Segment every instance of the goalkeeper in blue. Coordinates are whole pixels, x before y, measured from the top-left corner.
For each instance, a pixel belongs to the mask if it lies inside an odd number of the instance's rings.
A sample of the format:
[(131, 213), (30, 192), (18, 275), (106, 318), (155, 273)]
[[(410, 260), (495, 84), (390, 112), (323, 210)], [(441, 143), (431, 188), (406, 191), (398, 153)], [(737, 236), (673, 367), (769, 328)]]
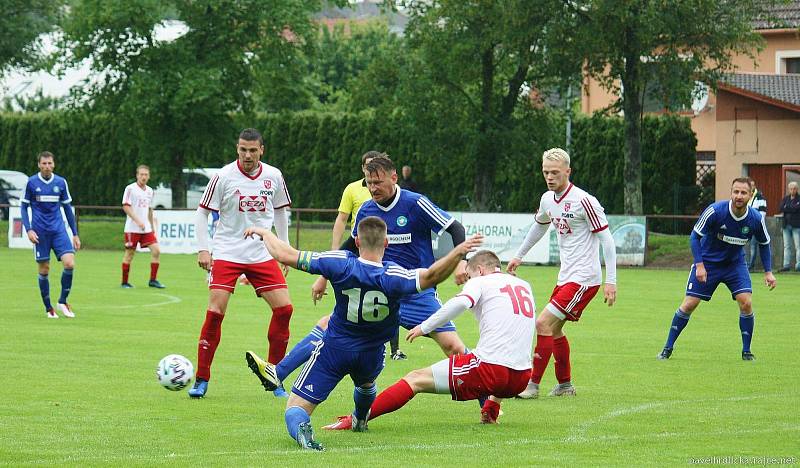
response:
[(260, 228), (250, 228), (245, 231), (245, 236), (257, 235), (262, 237), (271, 255), (280, 262), (311, 274), (322, 275), (332, 283), (335, 295), (335, 305), (326, 332), (317, 345), (294, 383), (286, 406), (285, 421), (288, 432), (301, 448), (309, 450), (323, 450), (322, 445), (314, 439), (310, 418), (316, 406), (325, 401), (331, 392), (344, 377), (349, 375), (355, 386), (353, 395), (355, 406), (351, 428), (356, 431), (366, 431), (370, 408), (377, 394), (376, 380), (384, 366), (385, 344), (396, 332), (399, 322), (400, 299), (432, 287), (446, 280), (468, 253), (481, 245), (482, 235), (474, 236), (453, 249), (449, 254), (427, 268), (408, 270), (394, 263), (382, 260), (387, 244), (387, 226), (381, 218), (371, 216), (359, 221), (355, 241), (359, 252), (358, 256), (349, 251), (300, 252), (279, 240), (270, 231)]
[[(65, 317), (74, 318), (74, 314), (67, 300), (72, 287), (75, 258), (75, 251), (81, 247), (75, 218), (71, 205), (71, 198), (66, 180), (54, 173), (54, 155), (45, 150), (38, 155), (39, 172), (29, 178), (20, 204), (23, 225), (29, 239), (34, 245), (35, 260), (38, 264), (38, 283), (47, 318), (60, 318), (51, 303), (49, 281), (50, 253), (51, 249), (63, 266), (61, 281), (61, 292), (57, 305), (58, 309)], [(72, 233), (72, 239), (67, 233), (62, 216), (62, 210)], [(28, 216), (28, 207), (32, 215)]]
[(714, 203), (705, 209), (695, 225), (689, 239), (694, 260), (689, 276), (684, 300), (674, 315), (665, 346), (657, 358), (662, 360), (669, 359), (673, 352), (675, 342), (701, 301), (709, 301), (720, 282), (724, 283), (739, 306), (739, 324), (742, 342), (742, 360), (751, 361), (756, 358), (751, 351), (751, 344), (754, 328), (754, 316), (751, 299), (752, 295), (751, 279), (745, 262), (744, 247), (752, 237), (760, 244), (760, 256), (765, 270), (764, 279), (766, 285), (771, 291), (776, 285), (776, 280), (772, 272), (770, 241), (765, 222), (758, 211), (747, 205), (752, 194), (749, 177), (733, 179), (731, 190), (731, 199)]

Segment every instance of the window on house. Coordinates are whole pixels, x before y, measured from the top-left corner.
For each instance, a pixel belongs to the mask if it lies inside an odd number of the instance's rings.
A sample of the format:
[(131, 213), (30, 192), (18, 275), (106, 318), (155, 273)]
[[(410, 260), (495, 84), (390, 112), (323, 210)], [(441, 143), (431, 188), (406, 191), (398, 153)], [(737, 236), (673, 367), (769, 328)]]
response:
[(784, 59), (785, 67), (785, 72), (788, 74), (800, 74), (800, 57), (793, 57)]

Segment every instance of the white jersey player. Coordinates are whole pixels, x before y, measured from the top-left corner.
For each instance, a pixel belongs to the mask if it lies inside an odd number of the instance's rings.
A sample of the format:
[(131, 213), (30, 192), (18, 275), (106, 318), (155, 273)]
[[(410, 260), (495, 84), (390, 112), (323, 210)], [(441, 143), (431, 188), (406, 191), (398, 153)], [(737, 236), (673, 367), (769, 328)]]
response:
[(129, 281), (130, 266), (138, 246), (149, 249), (151, 253), (150, 278), (148, 285), (155, 288), (164, 289), (164, 285), (158, 281), (157, 276), (160, 263), (160, 249), (155, 232), (155, 222), (152, 208), (154, 193), (153, 189), (147, 185), (150, 177), (149, 167), (145, 165), (138, 165), (136, 173), (136, 182), (129, 184), (125, 189), (122, 201), (122, 207), (127, 216), (124, 229), (124, 246), (125, 250), (122, 265), (122, 276), (121, 287), (126, 289), (134, 287)]
[[(372, 419), (400, 408), (418, 393), (450, 394), (453, 400), (463, 401), (488, 397), (481, 410), (481, 422), (487, 424), (497, 423), (502, 398), (514, 397), (527, 386), (531, 372), (531, 353), (535, 324), (535, 304), (531, 286), (523, 280), (502, 272), (499, 258), (491, 250), (478, 251), (467, 263), (467, 272), (470, 278), (460, 294), (446, 302), (437, 312), (408, 332), (406, 339), (412, 341), (455, 318), (468, 308), (472, 308), (479, 323), (479, 340), (475, 349), (467, 354), (455, 354), (429, 367), (412, 371), (396, 383), (379, 394), (372, 405), (369, 418)], [(349, 429), (352, 423), (352, 416), (345, 416), (325, 429)]]
[(536, 322), (538, 335), (534, 356), (532, 377), (527, 389), (518, 396), (525, 398), (538, 398), (538, 387), (551, 356), (555, 358), (555, 371), (558, 385), (550, 392), (550, 396), (575, 395), (575, 390), (571, 382), (570, 355), (569, 342), (561, 330), (566, 321), (578, 321), (584, 309), (596, 294), (602, 282), (602, 275), (599, 248), (602, 244), (606, 268), (606, 276), (604, 288), (604, 301), (610, 306), (616, 301), (616, 248), (609, 230), (604, 210), (596, 198), (572, 184), (569, 179), (570, 171), (570, 157), (563, 149), (553, 148), (543, 154), (542, 171), (549, 190), (542, 195), (533, 225), (513, 259), (508, 264), (507, 271), (513, 274), (531, 247), (539, 241), (551, 225), (557, 234), (561, 266), (556, 287)]
[[(193, 398), (203, 398), (207, 390), (213, 356), (220, 340), (221, 326), (230, 296), (234, 291), (239, 276), (244, 274), (252, 285), (257, 295), (265, 299), (273, 312), (267, 335), (269, 346), (269, 363), (256, 364), (249, 350), (246, 354), (248, 363), (260, 377), (265, 388), (270, 391), (276, 388), (273, 365), (285, 356), (289, 335), (289, 322), (293, 311), (282, 267), (270, 256), (262, 241), (244, 237), (246, 228), (253, 226), (270, 230), (274, 227), (279, 238), (288, 243), (288, 222), (286, 209), (291, 202), (282, 174), (278, 169), (260, 161), (264, 151), (263, 139), (256, 129), (245, 129), (240, 133), (237, 145), (238, 159), (220, 170), (208, 184), (197, 210), (196, 227), (198, 246), (198, 264), (209, 272), (209, 298), (205, 321), (199, 338), (197, 379), (189, 394)], [(219, 217), (213, 239), (213, 266), (209, 247), (207, 227), (208, 215), (217, 210)]]

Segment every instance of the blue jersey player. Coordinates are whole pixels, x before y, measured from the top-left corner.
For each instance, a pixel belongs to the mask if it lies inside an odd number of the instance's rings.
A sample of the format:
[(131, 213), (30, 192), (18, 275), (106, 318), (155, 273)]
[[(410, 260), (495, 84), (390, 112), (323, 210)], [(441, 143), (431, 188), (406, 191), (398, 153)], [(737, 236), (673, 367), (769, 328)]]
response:
[[(385, 258), (405, 268), (426, 268), (434, 262), (431, 240), (431, 231), (441, 235), (446, 231), (452, 235), (454, 245), (458, 245), (465, 240), (465, 231), (461, 224), (422, 195), (402, 189), (397, 185), (397, 173), (392, 161), (387, 156), (372, 159), (365, 167), (365, 179), (372, 198), (361, 205), (354, 225), (367, 216), (376, 216), (384, 220), (387, 225), (389, 244), (385, 253)], [(441, 307), (435, 289), (431, 288), (401, 300), (400, 325), (409, 330), (423, 322)], [(465, 347), (451, 321), (430, 333), (430, 337), (436, 341), (447, 356), (465, 353)], [(462, 262), (456, 271), (456, 284), (463, 284), (467, 281), (466, 262)], [(317, 299), (321, 298), (325, 288), (324, 278), (320, 278), (312, 289), (312, 295)], [(355, 251), (354, 235), (342, 245), (342, 249)]]
[(733, 180), (730, 200), (717, 202), (711, 205), (703, 212), (693, 229), (690, 240), (694, 263), (690, 271), (685, 298), (673, 318), (667, 341), (657, 359), (669, 359), (673, 352), (674, 344), (681, 332), (686, 326), (692, 313), (702, 300), (709, 301), (720, 282), (724, 283), (738, 304), (740, 312), (739, 324), (742, 338), (742, 360), (755, 360), (750, 348), (754, 326), (754, 315), (751, 302), (752, 290), (751, 280), (745, 260), (743, 248), (752, 237), (760, 244), (760, 256), (765, 270), (764, 279), (770, 290), (774, 289), (777, 281), (771, 271), (771, 261), (770, 240), (764, 220), (758, 211), (747, 205), (752, 194), (748, 178), (738, 178)]
[[(457, 246), (465, 240), (465, 229), (460, 223), (420, 194), (401, 189), (397, 184), (397, 174), (391, 159), (383, 153), (364, 164), (365, 181), (372, 198), (362, 204), (353, 225), (357, 226), (359, 221), (369, 216), (376, 216), (384, 220), (388, 228), (388, 246), (385, 253), (385, 258), (409, 269), (429, 267), (434, 260), (431, 242), (431, 231), (441, 234), (446, 231), (452, 236), (453, 244)], [(433, 287), (401, 300), (399, 324), (409, 330), (420, 324), (440, 308), (441, 304)], [(297, 368), (308, 360), (315, 345), (323, 336), (327, 327), (327, 321), (324, 317), (305, 338), (299, 341), (276, 367), (278, 379), (282, 381)], [(466, 350), (451, 321), (430, 333), (430, 337), (436, 341), (447, 356), (455, 354), (465, 354)], [(327, 284), (326, 277), (319, 277), (312, 287), (312, 297), (315, 303), (324, 296)], [(458, 265), (455, 276), (457, 284), (463, 284), (467, 279), (465, 260)], [(340, 248), (357, 253), (354, 230), (351, 236)], [(285, 396), (280, 386), (274, 395)], [(251, 356), (251, 360), (258, 361), (257, 356)]]
[[(61, 280), (61, 294), (58, 301), (58, 308), (65, 317), (73, 318), (74, 314), (67, 300), (72, 286), (75, 250), (80, 249), (80, 244), (75, 217), (71, 205), (71, 198), (66, 180), (53, 172), (55, 166), (53, 154), (47, 151), (38, 154), (38, 166), (41, 171), (29, 178), (21, 204), (21, 212), (23, 224), (29, 239), (34, 245), (35, 260), (38, 264), (38, 282), (47, 317), (59, 318), (51, 303), (49, 289), (49, 270), (50, 250), (54, 251), (57, 259), (64, 265)], [(62, 209), (73, 235), (71, 240), (66, 231), (62, 215)], [(32, 220), (28, 215), (28, 206), (31, 210)]]
[[(322, 446), (314, 440), (310, 417), (317, 405), (325, 401), (330, 393), (343, 378), (349, 375), (355, 385), (354, 394), (355, 409), (352, 420), (352, 429), (356, 431), (366, 430), (370, 407), (377, 393), (375, 381), (384, 366), (385, 344), (397, 330), (401, 298), (418, 293), (443, 281), (451, 274), (467, 253), (480, 245), (482, 236), (476, 236), (464, 242), (443, 258), (426, 269), (406, 269), (396, 263), (382, 260), (387, 245), (386, 224), (379, 217), (365, 217), (357, 226), (356, 244), (359, 251), (358, 257), (349, 251), (333, 251), (320, 253), (300, 252), (279, 240), (270, 231), (259, 228), (249, 228), (245, 233), (246, 237), (254, 234), (262, 236), (271, 255), (280, 262), (312, 274), (318, 274), (329, 279), (333, 285), (336, 303), (325, 334), (317, 344), (294, 384), (287, 403), (285, 420), (288, 432), (303, 449), (322, 450)], [(274, 368), (268, 363), (261, 361), (262, 374), (274, 376)]]

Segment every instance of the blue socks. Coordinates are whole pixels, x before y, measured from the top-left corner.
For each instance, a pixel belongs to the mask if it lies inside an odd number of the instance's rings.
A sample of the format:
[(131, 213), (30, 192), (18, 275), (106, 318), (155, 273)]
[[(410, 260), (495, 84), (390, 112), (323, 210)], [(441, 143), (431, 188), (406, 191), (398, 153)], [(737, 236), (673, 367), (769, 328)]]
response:
[(49, 285), (48, 275), (38, 274), (38, 284), (43, 303), (47, 313), (52, 307), (50, 298)]
[(318, 326), (315, 326), (310, 333), (294, 346), (276, 366), (276, 373), (279, 380), (282, 381), (295, 370), (302, 365), (309, 359), (316, 344), (324, 335), (325, 331)]
[(682, 331), (686, 326), (690, 318), (690, 314), (686, 314), (678, 308), (673, 318), (665, 348), (672, 349), (676, 340)]
[(286, 409), (285, 414), (285, 423), (290, 436), (295, 440), (297, 439), (297, 435), (299, 431), (299, 425), (302, 423), (307, 423), (311, 421), (310, 417), (303, 408), (297, 406), (293, 406)]
[(368, 416), (371, 406), (377, 395), (377, 386), (373, 383), (371, 387), (365, 388), (356, 386), (354, 390), (353, 396), (355, 404), (355, 408), (354, 415), (357, 420), (365, 420)]
[(753, 333), (754, 325), (754, 313), (747, 315), (740, 313), (739, 323), (742, 339), (742, 352), (750, 352), (750, 347)]
[(64, 269), (62, 273), (61, 280), (61, 294), (58, 302), (61, 304), (67, 304), (67, 298), (70, 292), (72, 284), (73, 278), (73, 269)]

